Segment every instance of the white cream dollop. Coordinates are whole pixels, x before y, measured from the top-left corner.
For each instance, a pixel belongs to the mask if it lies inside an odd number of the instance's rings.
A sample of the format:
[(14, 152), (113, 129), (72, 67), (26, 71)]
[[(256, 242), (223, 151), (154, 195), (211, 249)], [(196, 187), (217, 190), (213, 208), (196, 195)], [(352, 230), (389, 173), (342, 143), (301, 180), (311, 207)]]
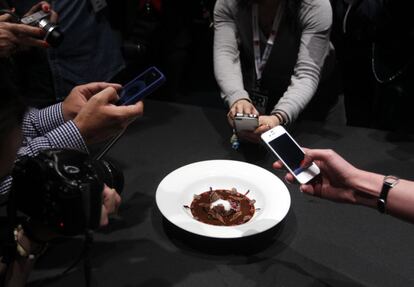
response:
[(222, 205), (224, 207), (225, 211), (230, 211), (232, 208), (230, 202), (226, 200), (220, 199), (217, 200), (211, 203), (210, 208), (211, 209), (215, 207), (215, 206)]

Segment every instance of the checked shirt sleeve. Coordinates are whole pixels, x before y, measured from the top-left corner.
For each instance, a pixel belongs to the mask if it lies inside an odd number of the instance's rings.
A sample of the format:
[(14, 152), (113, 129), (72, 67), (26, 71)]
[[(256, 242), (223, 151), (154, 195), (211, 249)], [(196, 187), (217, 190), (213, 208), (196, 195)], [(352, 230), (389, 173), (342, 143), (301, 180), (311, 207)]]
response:
[(33, 137), (41, 136), (65, 123), (62, 110), (62, 103), (59, 103), (40, 110), (32, 108), (26, 114), (23, 120), (22, 129), (24, 137), (35, 138)]
[[(88, 152), (87, 147), (77, 127), (72, 121), (64, 122), (61, 103), (40, 110), (32, 109), (25, 115), (22, 126), (23, 136), (24, 137), (22, 147), (18, 150), (17, 158), (28, 155), (31, 156), (36, 156), (41, 150), (53, 148), (66, 148), (77, 149), (83, 151)], [(12, 178), (8, 177), (4, 181), (0, 183), (0, 204), (6, 200), (12, 184)]]
[(8, 197), (8, 192), (11, 188), (12, 182), (12, 178), (13, 177), (9, 176), (4, 181), (0, 183), (0, 205), (1, 205), (7, 201)]
[(33, 138), (25, 138), (23, 145), (18, 152), (18, 157), (26, 155), (32, 156), (36, 156), (41, 150), (53, 148), (69, 148), (76, 149), (88, 152), (87, 147), (77, 127), (72, 121), (68, 121), (62, 125), (45, 134), (45, 135)]
[(25, 116), (22, 127), (24, 137), (22, 146), (18, 152), (18, 158), (25, 155), (36, 156), (41, 150), (53, 148), (69, 148), (81, 150), (87, 152), (87, 147), (76, 125), (71, 120), (65, 123), (62, 110), (62, 103), (56, 104), (40, 110), (35, 109), (31, 109)]

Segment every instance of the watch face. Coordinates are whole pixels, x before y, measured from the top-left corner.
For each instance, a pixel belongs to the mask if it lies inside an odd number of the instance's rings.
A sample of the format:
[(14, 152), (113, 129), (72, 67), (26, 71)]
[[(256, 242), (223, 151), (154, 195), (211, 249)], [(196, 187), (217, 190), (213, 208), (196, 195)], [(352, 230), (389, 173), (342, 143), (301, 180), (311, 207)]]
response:
[(384, 183), (385, 183), (391, 187), (395, 186), (398, 183), (399, 179), (398, 177), (391, 175), (389, 175), (384, 177)]

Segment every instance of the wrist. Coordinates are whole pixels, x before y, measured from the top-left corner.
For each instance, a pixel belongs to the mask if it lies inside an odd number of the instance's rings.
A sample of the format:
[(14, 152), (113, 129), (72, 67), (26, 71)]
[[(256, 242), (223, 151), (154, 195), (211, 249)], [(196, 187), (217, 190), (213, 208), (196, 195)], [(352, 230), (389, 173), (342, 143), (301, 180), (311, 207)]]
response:
[(273, 115), (270, 115), (272, 119), (273, 124), (272, 127), (279, 126), (277, 125), (282, 125), (281, 121), (282, 123), (282, 121), (280, 117), (275, 115), (276, 114), (271, 114)]
[(91, 139), (90, 134), (87, 127), (84, 124), (84, 120), (80, 119), (77, 117), (72, 121), (77, 130), (82, 140), (86, 145), (92, 144), (93, 142), (92, 137)]
[(277, 118), (279, 123), (279, 125), (281, 125), (286, 126), (288, 123), (288, 119), (286, 113), (280, 110), (276, 110), (278, 111), (273, 112), (271, 115)]
[(76, 117), (76, 113), (72, 111), (71, 110), (68, 106), (68, 102), (67, 104), (66, 101), (63, 101), (62, 104), (62, 113), (64, 121), (66, 122), (70, 120), (72, 120)]
[(356, 173), (355, 174), (351, 180), (351, 186), (356, 190), (367, 195), (370, 195), (377, 198), (379, 197), (382, 186), (384, 176), (382, 175), (357, 169)]
[(242, 98), (235, 100), (231, 106), (231, 108), (236, 105), (236, 104), (240, 102), (245, 101), (250, 104), (252, 103), (250, 99), (248, 98)]
[(355, 203), (358, 204), (376, 208), (378, 199), (382, 188), (383, 180), (384, 176), (382, 175), (369, 172), (357, 169), (356, 174), (352, 177), (350, 185), (355, 191)]

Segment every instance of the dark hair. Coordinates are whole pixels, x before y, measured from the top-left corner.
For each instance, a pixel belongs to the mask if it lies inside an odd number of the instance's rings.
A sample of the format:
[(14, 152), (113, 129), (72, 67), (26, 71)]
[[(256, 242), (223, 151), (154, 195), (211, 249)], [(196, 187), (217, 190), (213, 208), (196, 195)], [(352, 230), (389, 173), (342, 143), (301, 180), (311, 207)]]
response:
[[(285, 14), (286, 19), (291, 28), (295, 30), (299, 28), (299, 13), (300, 7), (303, 1), (304, 0), (283, 0), (286, 1)], [(244, 7), (248, 6), (252, 4), (253, 0), (238, 0), (238, 2), (239, 6)]]
[[(21, 100), (17, 87), (14, 84), (10, 76), (11, 72), (7, 64), (0, 62), (0, 139), (5, 139), (8, 134), (16, 127), (16, 125), (20, 126), (23, 120), (24, 115), (26, 110), (26, 107)], [(0, 141), (0, 147), (3, 145)]]

